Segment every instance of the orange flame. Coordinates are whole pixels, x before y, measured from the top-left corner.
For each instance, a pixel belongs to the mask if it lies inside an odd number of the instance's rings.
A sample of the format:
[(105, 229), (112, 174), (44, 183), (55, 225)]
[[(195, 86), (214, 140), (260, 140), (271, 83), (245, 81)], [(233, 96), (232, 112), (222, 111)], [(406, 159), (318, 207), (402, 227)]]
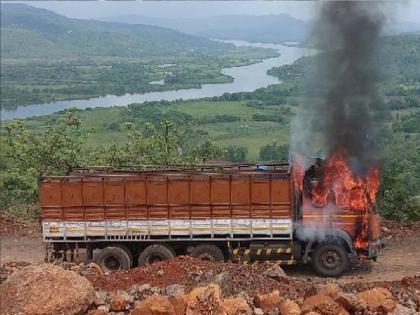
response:
[(318, 198), (322, 198), (325, 203), (327, 197), (334, 199), (335, 204), (347, 207), (354, 210), (369, 210), (374, 204), (377, 190), (379, 186), (379, 172), (378, 168), (374, 167), (363, 177), (355, 176), (349, 166), (347, 160), (343, 154), (335, 154), (326, 161), (322, 168), (322, 185), (317, 189), (313, 190), (313, 194), (319, 194)]
[[(310, 193), (310, 197), (314, 206), (326, 209), (328, 204), (334, 204), (343, 209), (347, 209), (355, 211), (361, 211), (363, 216), (359, 232), (354, 242), (354, 246), (358, 249), (366, 248), (368, 244), (369, 216), (373, 208), (375, 201), (376, 193), (379, 187), (379, 168), (373, 167), (364, 176), (358, 176), (353, 173), (344, 154), (340, 153), (336, 153), (323, 163), (319, 170), (319, 175), (312, 179)], [(303, 177), (305, 176), (300, 159), (295, 159), (294, 168), (297, 168), (294, 172), (294, 179), (296, 188), (302, 191)]]

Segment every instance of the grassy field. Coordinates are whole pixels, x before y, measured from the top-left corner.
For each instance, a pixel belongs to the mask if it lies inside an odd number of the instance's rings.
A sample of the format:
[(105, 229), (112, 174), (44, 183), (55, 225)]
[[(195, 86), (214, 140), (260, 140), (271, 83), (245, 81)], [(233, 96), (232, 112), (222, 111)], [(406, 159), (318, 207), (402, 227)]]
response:
[[(155, 120), (147, 116), (132, 118), (132, 111), (159, 113), (159, 119), (174, 119), (182, 129), (182, 122), (176, 121), (178, 116), (187, 117), (195, 127), (201, 131), (203, 139), (210, 138), (217, 144), (223, 147), (231, 145), (248, 147), (248, 159), (254, 161), (258, 160), (260, 147), (273, 143), (284, 144), (288, 142), (289, 132), (289, 123), (293, 107), (287, 104), (256, 107), (249, 106), (246, 101), (219, 101), (198, 100), (194, 101), (184, 101), (167, 104), (151, 105), (133, 105), (129, 108), (123, 107), (101, 108), (82, 110), (78, 113), (83, 121), (82, 128), (88, 131), (87, 145), (93, 146), (126, 141), (126, 132), (124, 124), (129, 121), (141, 126), (143, 122)], [(32, 131), (41, 130), (50, 124), (55, 119), (55, 115), (40, 117), (23, 120)], [(267, 121), (256, 121), (254, 114), (263, 114), (273, 117), (282, 117), (283, 122)], [(223, 117), (228, 117), (231, 121), (223, 121)]]

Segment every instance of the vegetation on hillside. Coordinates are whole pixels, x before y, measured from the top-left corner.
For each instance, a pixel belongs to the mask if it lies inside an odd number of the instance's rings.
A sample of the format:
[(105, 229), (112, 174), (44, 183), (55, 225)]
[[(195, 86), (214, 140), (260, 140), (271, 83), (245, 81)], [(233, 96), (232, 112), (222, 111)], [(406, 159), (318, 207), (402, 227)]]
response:
[[(221, 73), (222, 68), (253, 63), (265, 58), (279, 55), (275, 50), (235, 46), (181, 33), (165, 28), (143, 25), (135, 25), (71, 19), (46, 10), (36, 8), (21, 4), (2, 4), (1, 35), (1, 71), (2, 91), (1, 104), (3, 108), (12, 109), (21, 105), (45, 103), (51, 101), (88, 98), (113, 94), (118, 95), (185, 88), (199, 88), (201, 84), (231, 82), (232, 78)], [(162, 80), (164, 84), (153, 84)]]

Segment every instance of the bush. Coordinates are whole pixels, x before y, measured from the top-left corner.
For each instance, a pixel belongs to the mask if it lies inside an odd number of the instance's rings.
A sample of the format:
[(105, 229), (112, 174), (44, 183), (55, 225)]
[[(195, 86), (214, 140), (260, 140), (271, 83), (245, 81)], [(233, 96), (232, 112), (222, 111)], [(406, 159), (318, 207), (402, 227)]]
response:
[(260, 152), (259, 156), (261, 161), (280, 161), (284, 162), (288, 161), (288, 156), (289, 146), (285, 144), (286, 145), (278, 145), (277, 143), (273, 143), (274, 144), (263, 146), (260, 150)]
[(227, 160), (233, 162), (242, 162), (246, 161), (246, 157), (248, 153), (248, 151), (247, 147), (239, 146), (235, 146), (231, 145), (227, 147), (226, 150), (224, 157)]
[(385, 149), (383, 153), (381, 167), (382, 178), (381, 185), (377, 198), (377, 202), (381, 215), (387, 218), (403, 221), (415, 221), (420, 220), (420, 146), (419, 138), (408, 138), (403, 134), (397, 133), (389, 136), (386, 140), (385, 145)]

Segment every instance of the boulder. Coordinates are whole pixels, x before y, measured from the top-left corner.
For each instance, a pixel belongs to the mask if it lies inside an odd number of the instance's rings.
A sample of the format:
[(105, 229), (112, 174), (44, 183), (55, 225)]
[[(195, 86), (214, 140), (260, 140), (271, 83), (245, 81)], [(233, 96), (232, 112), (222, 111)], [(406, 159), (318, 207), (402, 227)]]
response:
[(362, 300), (356, 295), (351, 293), (347, 293), (339, 292), (335, 294), (335, 301), (341, 305), (347, 310), (352, 312), (365, 310), (367, 308), (366, 305), (363, 300)]
[(104, 311), (99, 309), (93, 309), (95, 310), (90, 310), (88, 313), (88, 315), (106, 315), (108, 314)]
[(120, 312), (125, 311), (127, 306), (127, 302), (128, 302), (126, 298), (120, 295), (116, 295), (111, 298), (110, 305), (110, 310), (114, 312)]
[(267, 269), (264, 273), (264, 275), (271, 278), (279, 281), (281, 280), (285, 280), (288, 278), (286, 274), (282, 268), (279, 265), (275, 264), (274, 265)]
[(192, 305), (196, 303), (199, 297), (203, 297), (204, 295), (211, 296), (217, 301), (219, 302), (220, 300), (220, 288), (217, 284), (211, 283), (207, 285), (208, 286), (194, 288), (187, 296), (187, 304), (188, 306)]
[(321, 293), (312, 296), (305, 299), (301, 309), (302, 313), (305, 314), (312, 311), (317, 312), (322, 315), (349, 315), (345, 308), (336, 302), (335, 302), (333, 298), (327, 295)]
[(175, 310), (169, 299), (166, 297), (158, 295), (153, 295), (148, 297), (144, 300), (137, 304), (134, 309), (130, 313), (130, 315), (176, 315)]
[(100, 266), (95, 263), (91, 262), (86, 266), (86, 268), (90, 275), (91, 274), (95, 274), (99, 276), (100, 275), (104, 275), (104, 273)]
[(152, 314), (148, 306), (144, 303), (138, 303), (135, 307), (129, 314), (132, 315), (152, 315)]
[(276, 309), (278, 309), (279, 305), (281, 301), (279, 290), (275, 290), (270, 293), (266, 294), (256, 294), (254, 297), (254, 303), (257, 308), (261, 308), (265, 313), (267, 313)]
[(281, 315), (300, 315), (301, 313), (301, 311), (299, 305), (293, 301), (292, 301), (288, 299), (279, 304), (279, 310)]
[(204, 315), (208, 314), (208, 311), (211, 310), (213, 315), (226, 315), (221, 305), (220, 288), (217, 284), (212, 283), (204, 287), (199, 287), (194, 289), (186, 296), (187, 306), (186, 315)]
[(387, 313), (392, 311), (396, 308), (396, 304), (395, 300), (390, 291), (384, 288), (378, 287), (358, 293), (357, 295), (366, 305), (369, 310), (374, 311), (381, 311)]
[(222, 302), (222, 308), (226, 315), (251, 315), (252, 311), (250, 307), (244, 298), (240, 297), (238, 297), (234, 298), (224, 299)]
[(43, 264), (36, 266), (28, 266), (14, 273), (5, 281), (0, 285), (0, 296), (2, 303), (0, 314), (3, 315), (21, 314), (30, 315), (34, 314), (39, 315), (73, 315), (80, 314), (86, 311), (93, 302), (95, 297), (95, 291), (91, 283), (85, 278), (73, 271), (65, 270), (60, 267), (49, 264)]

